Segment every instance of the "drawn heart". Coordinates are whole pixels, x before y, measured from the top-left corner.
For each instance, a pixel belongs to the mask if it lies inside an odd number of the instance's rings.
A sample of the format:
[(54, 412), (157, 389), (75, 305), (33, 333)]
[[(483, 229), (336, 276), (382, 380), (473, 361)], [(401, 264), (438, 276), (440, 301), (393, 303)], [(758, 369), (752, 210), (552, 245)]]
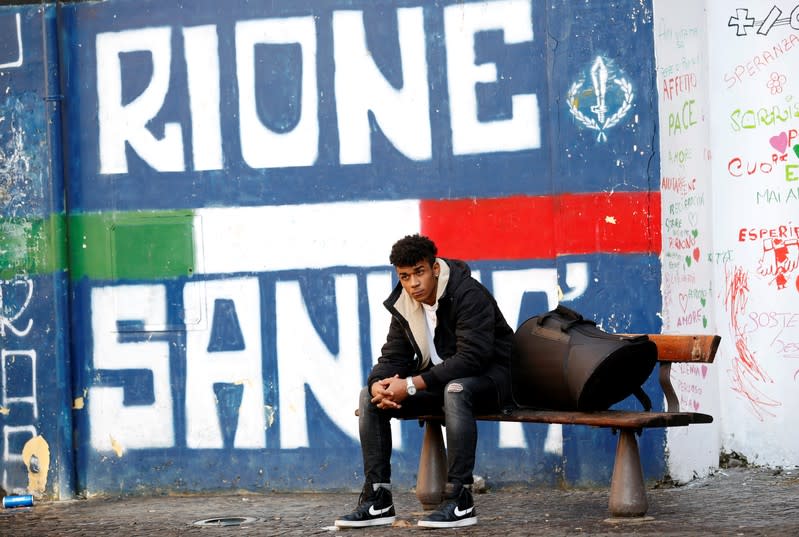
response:
[(700, 250), (698, 247), (693, 250), (693, 256), (694, 260), (698, 262), (700, 258), (701, 254)]
[(688, 267), (690, 267), (692, 262), (691, 258), (690, 256), (686, 256), (685, 259), (685, 261)]
[(782, 131), (779, 135), (771, 137), (769, 140), (772, 147), (773, 147), (781, 153), (784, 153), (786, 148), (787, 148), (788, 138), (786, 133)]
[(703, 324), (703, 328), (707, 328), (707, 326), (708, 322), (707, 317), (703, 316), (702, 320)]
[(708, 368), (706, 365), (702, 365), (701, 368), (702, 379), (703, 378), (705, 378), (707, 374)]
[(798, 158), (799, 156), (799, 144), (795, 145), (794, 144), (793, 150), (797, 156)]
[(698, 229), (693, 229), (691, 232), (692, 236), (695, 238), (697, 238), (698, 234)]
[(703, 308), (706, 304), (706, 300), (703, 296), (701, 299), (700, 297), (700, 302)]
[(684, 313), (685, 311), (686, 313), (688, 300), (688, 296), (689, 295), (680, 293), (679, 295), (679, 299), (680, 305)]
[(693, 407), (695, 412), (699, 410), (700, 404), (698, 401), (694, 400), (692, 401), (692, 405)]

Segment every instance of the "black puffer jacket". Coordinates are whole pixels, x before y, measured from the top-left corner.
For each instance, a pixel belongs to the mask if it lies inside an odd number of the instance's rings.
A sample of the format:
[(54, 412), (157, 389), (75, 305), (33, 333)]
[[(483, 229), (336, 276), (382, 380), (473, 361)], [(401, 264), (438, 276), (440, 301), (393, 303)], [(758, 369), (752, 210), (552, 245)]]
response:
[(513, 332), (504, 318), (493, 297), (483, 285), (471, 276), (471, 271), (464, 261), (438, 258), (440, 270), (437, 295), (438, 299), (437, 322), (434, 338), (435, 347), (443, 362), (435, 366), (431, 364), (427, 341), (424, 313), (421, 305), (410, 297), (398, 283), (384, 304), (392, 316), (386, 343), (382, 347), (380, 358), (368, 377), (368, 386), (379, 380), (397, 374), (401, 377), (420, 373), (430, 391), (441, 390), (451, 380), (470, 376), (487, 375), (496, 383), (502, 403), (509, 401), (510, 391), (509, 365), (513, 342)]

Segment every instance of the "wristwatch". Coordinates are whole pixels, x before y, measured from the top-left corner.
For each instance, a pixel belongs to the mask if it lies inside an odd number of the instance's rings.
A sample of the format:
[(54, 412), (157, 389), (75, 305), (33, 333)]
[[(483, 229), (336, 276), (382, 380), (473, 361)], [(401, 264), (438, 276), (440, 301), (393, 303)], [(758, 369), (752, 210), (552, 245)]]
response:
[(410, 397), (411, 396), (415, 395), (417, 390), (413, 382), (412, 376), (408, 376), (407, 378), (406, 376), (407, 389), (407, 393)]

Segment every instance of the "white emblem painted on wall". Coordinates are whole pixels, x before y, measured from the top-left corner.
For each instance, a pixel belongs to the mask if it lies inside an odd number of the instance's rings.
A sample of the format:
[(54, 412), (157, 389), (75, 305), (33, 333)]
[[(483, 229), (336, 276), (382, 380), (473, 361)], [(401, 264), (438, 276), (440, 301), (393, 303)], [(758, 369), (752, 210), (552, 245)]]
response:
[[(617, 75), (616, 69), (608, 69), (608, 61), (598, 55), (588, 71), (591, 87), (586, 87), (586, 76), (571, 85), (567, 97), (567, 102), (571, 113), (585, 128), (598, 131), (597, 140), (603, 142), (607, 140), (606, 131), (619, 123), (626, 115), (632, 106), (633, 96), (632, 85), (627, 79)], [(594, 104), (591, 104), (591, 96)], [(618, 106), (613, 110), (614, 105)]]

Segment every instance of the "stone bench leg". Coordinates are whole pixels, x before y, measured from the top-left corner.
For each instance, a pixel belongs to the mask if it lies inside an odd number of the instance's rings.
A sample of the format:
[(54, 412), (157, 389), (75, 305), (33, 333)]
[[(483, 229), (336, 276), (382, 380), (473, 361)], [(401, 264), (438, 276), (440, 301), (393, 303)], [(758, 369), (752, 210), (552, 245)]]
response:
[(647, 513), (648, 505), (635, 429), (620, 429), (610, 490), (609, 507), (611, 515), (615, 517), (642, 517)]
[(417, 475), (416, 495), (425, 510), (431, 510), (438, 506), (441, 501), (447, 477), (447, 462), (440, 422), (426, 421)]

